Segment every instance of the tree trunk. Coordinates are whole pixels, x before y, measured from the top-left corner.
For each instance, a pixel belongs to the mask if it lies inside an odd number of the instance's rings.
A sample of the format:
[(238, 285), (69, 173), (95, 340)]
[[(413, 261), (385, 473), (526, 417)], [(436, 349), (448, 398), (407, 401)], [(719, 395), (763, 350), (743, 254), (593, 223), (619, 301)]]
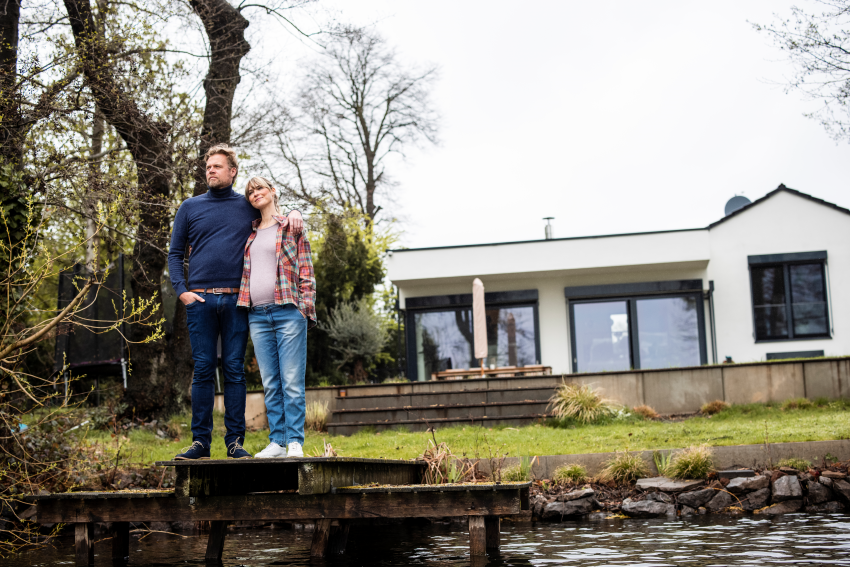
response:
[[(64, 0), (77, 51), (86, 81), (100, 111), (123, 139), (134, 160), (137, 169), (139, 200), (142, 204), (133, 257), (132, 289), (135, 300), (160, 300), (163, 274), (166, 258), (157, 248), (164, 250), (167, 246), (170, 225), (169, 202), (172, 171), (171, 153), (167, 141), (169, 125), (157, 121), (140, 110), (136, 102), (115, 80), (103, 42), (99, 41), (89, 0)], [(192, 369), (184, 311), (179, 303), (171, 339), (143, 345), (130, 345), (131, 372), (125, 397), (131, 411), (144, 415), (158, 415), (172, 413), (185, 408)], [(131, 340), (140, 340), (146, 333), (146, 328), (131, 329)], [(161, 303), (156, 318), (161, 318), (163, 310)]]
[(203, 22), (210, 45), (211, 56), (209, 70), (204, 82), (206, 97), (206, 104), (199, 148), (199, 154), (194, 195), (203, 194), (206, 190), (204, 154), (210, 146), (219, 143), (228, 143), (230, 139), (233, 101), (236, 89), (240, 81), (240, 61), (251, 49), (243, 34), (249, 23), (242, 15), (225, 0), (190, 0), (190, 4)]
[(20, 139), (21, 127), (21, 115), (19, 93), (16, 85), (17, 81), (17, 60), (20, 13), (20, 5), (18, 0), (5, 0), (0, 6), (0, 117), (0, 157), (3, 165), (12, 164), (15, 169), (19, 171), (23, 147)]

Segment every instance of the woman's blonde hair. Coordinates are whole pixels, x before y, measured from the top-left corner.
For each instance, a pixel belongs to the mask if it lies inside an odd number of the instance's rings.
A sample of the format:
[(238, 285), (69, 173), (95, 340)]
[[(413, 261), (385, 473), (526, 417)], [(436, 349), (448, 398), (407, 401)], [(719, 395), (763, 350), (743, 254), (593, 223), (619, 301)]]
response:
[(256, 176), (250, 179), (246, 186), (245, 193), (245, 197), (250, 204), (250, 196), (255, 189), (260, 187), (267, 188), (272, 193), (274, 205), (276, 210), (279, 210), (279, 195), (269, 180), (263, 177)]

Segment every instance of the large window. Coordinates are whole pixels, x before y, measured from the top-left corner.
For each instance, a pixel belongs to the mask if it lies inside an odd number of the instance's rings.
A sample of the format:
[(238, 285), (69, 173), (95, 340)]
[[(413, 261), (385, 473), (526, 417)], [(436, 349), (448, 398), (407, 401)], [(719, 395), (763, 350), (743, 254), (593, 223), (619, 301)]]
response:
[(749, 257), (752, 291), (755, 337), (757, 341), (767, 341), (815, 338), (826, 338), (830, 337), (825, 270), (826, 252), (797, 253)]
[[(411, 379), (428, 380), (434, 373), (451, 369), (477, 368), (481, 363), (474, 358), (474, 338), (472, 322), (471, 295), (412, 298), (407, 300), (409, 374)], [(537, 333), (537, 316), (536, 295), (535, 291), (490, 293), (485, 294), (488, 349), (486, 365), (500, 367), (539, 364), (539, 353)]]
[[(677, 282), (656, 282), (607, 286), (587, 286), (565, 289), (570, 304), (570, 312), (573, 365), (574, 372), (592, 372), (694, 366), (706, 363), (701, 280)], [(634, 295), (626, 296), (631, 291)]]

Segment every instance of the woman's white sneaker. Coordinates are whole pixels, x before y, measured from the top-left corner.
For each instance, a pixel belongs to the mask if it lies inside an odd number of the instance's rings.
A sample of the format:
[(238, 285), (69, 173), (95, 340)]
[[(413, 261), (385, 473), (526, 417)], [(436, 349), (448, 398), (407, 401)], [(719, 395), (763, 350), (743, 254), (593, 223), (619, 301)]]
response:
[(254, 458), (283, 458), (287, 457), (286, 450), (281, 446), (271, 441), (268, 446), (264, 449), (255, 455)]
[(304, 457), (302, 446), (299, 442), (293, 442), (288, 444), (287, 457)]

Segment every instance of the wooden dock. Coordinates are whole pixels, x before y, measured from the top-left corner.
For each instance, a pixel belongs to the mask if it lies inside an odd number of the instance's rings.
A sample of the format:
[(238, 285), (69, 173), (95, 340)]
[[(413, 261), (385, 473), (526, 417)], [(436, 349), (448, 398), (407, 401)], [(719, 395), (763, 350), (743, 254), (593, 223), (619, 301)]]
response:
[(432, 518), (464, 516), (468, 518), (471, 556), (482, 556), (490, 549), (499, 547), (500, 516), (516, 515), (528, 508), (529, 483), (420, 485), (425, 465), (422, 461), (334, 458), (315, 458), (176, 461), (157, 462), (157, 466), (174, 466), (177, 472), (174, 491), (87, 492), (54, 494), (37, 499), (37, 521), (44, 523), (75, 523), (76, 566), (93, 565), (94, 555), (92, 529), (95, 522), (112, 523), (112, 563), (127, 563), (129, 556), (129, 522), (164, 521), (210, 521), (211, 525), (205, 558), (208, 563), (220, 564), (228, 522), (237, 521), (279, 521), (316, 522), (310, 555), (321, 557), (329, 553), (344, 553), (351, 521), (385, 518)]

